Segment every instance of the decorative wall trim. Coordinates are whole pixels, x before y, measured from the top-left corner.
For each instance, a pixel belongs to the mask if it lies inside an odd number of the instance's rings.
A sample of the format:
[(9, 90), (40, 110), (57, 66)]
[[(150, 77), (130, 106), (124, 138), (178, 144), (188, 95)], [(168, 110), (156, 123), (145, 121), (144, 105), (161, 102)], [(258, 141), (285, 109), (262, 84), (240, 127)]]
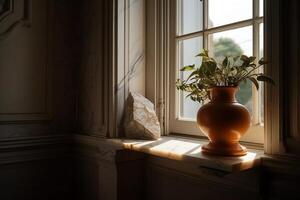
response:
[[(50, 135), (44, 136), (22, 137), (2, 139), (0, 141), (0, 165), (5, 164), (30, 161), (35, 160), (46, 159), (64, 156), (68, 157), (77, 158), (83, 158), (96, 161), (97, 162), (105, 161), (106, 162), (114, 163), (118, 161), (123, 161), (127, 160), (121, 157), (117, 158), (117, 153), (124, 150), (125, 151), (120, 155), (125, 155), (124, 152), (129, 152), (130, 151), (125, 150), (122, 143), (93, 136), (81, 135), (78, 134), (76, 135), (70, 133), (70, 135)], [(130, 152), (131, 153), (135, 158), (137, 154), (141, 155), (140, 153)], [(127, 154), (126, 158), (131, 158)]]
[(38, 146), (48, 145), (59, 144), (68, 142), (72, 139), (72, 135), (48, 135), (46, 136), (40, 136), (22, 137), (12, 138), (0, 139), (0, 148), (1, 152), (4, 151), (8, 150), (8, 151), (16, 149), (30, 147), (32, 148)]
[[(31, 8), (31, 4), (30, 0), (23, 0), (22, 4), (18, 3), (21, 1), (19, 1), (16, 3), (14, 0), (10, 0), (10, 4), (9, 9), (8, 11), (3, 13), (0, 17), (0, 23), (2, 23), (7, 27), (3, 30), (5, 31), (0, 32), (0, 40), (4, 39), (10, 34), (14, 31), (14, 29), (20, 25), (21, 25), (24, 27), (30, 28), (31, 27), (30, 14)], [(18, 15), (23, 16), (18, 19), (13, 16), (12, 18), (16, 18), (14, 20), (10, 20), (7, 18), (11, 15)], [(18, 13), (19, 10), (20, 12), (21, 10), (22, 14)]]
[(0, 165), (21, 162), (31, 161), (45, 159), (55, 158), (59, 157), (68, 156), (71, 149), (72, 139), (71, 135), (51, 135), (47, 136), (24, 137), (1, 139), (0, 142)]
[(9, 6), (8, 10), (4, 11), (0, 16), (0, 24), (2, 20), (3, 20), (9, 15), (13, 12), (14, 2), (14, 0), (9, 0), (9, 1), (8, 5), (9, 4), (8, 8)]

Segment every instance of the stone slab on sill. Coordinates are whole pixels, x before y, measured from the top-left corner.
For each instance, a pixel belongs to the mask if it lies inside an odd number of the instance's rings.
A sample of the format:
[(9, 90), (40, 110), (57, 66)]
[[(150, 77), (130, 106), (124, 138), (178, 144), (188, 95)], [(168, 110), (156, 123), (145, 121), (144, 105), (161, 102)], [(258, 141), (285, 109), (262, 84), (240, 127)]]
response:
[(208, 142), (205, 140), (193, 139), (177, 137), (166, 136), (156, 140), (151, 141), (147, 140), (142, 140), (120, 139), (109, 139), (115, 143), (121, 143), (125, 149), (141, 152), (152, 155), (185, 162), (194, 163), (200, 167), (205, 168), (227, 172), (234, 172), (246, 170), (261, 165), (261, 158), (264, 157), (264, 153), (262, 150), (258, 150), (248, 149), (247, 155), (239, 157), (208, 156), (201, 153), (201, 147)]

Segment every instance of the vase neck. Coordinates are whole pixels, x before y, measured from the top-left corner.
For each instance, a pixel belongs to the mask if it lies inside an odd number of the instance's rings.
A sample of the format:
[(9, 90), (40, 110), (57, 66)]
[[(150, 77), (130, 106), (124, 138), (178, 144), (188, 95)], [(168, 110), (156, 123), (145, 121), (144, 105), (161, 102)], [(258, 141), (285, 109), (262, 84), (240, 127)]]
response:
[(212, 103), (213, 102), (236, 102), (236, 100), (235, 95), (238, 90), (238, 87), (214, 87), (210, 89), (210, 94)]

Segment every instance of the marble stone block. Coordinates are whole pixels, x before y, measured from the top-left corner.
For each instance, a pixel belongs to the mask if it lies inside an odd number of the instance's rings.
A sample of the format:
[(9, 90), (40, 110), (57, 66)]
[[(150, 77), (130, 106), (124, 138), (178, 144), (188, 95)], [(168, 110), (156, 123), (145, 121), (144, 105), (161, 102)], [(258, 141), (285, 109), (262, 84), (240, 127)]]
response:
[(161, 134), (161, 130), (159, 121), (155, 111), (153, 103), (140, 94), (135, 92), (131, 92), (128, 97), (127, 101), (125, 105), (124, 114), (124, 119), (123, 123), (124, 127), (125, 135), (127, 138), (136, 139), (156, 139), (160, 138)]

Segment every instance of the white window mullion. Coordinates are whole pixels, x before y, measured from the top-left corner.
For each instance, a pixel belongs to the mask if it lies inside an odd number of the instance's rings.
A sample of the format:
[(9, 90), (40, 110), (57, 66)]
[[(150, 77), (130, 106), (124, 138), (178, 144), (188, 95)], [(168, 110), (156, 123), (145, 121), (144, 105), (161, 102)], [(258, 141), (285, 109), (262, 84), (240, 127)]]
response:
[(259, 18), (260, 17), (259, 14), (259, 0), (253, 0), (253, 18), (256, 19), (254, 18)]
[(208, 49), (208, 39), (207, 35), (208, 36), (205, 30), (209, 29), (208, 28), (208, 23), (209, 19), (208, 14), (208, 0), (203, 0), (203, 31), (204, 29), (203, 38), (203, 48)]
[(178, 36), (175, 38), (177, 41), (181, 40), (185, 40), (190, 39), (201, 36), (203, 35), (203, 31), (200, 31), (196, 32), (188, 34)]
[[(259, 118), (259, 93), (256, 88), (254, 84), (252, 84), (252, 97), (253, 109), (252, 113), (253, 117), (252, 121), (253, 125), (256, 125), (260, 123)], [(255, 23), (254, 22), (253, 29), (253, 56), (257, 57), (258, 59), (259, 55), (259, 25)], [(258, 69), (257, 72), (259, 72)]]
[[(259, 99), (259, 93), (254, 85), (252, 83), (252, 103), (253, 111), (252, 113), (253, 117), (252, 121), (253, 125), (259, 125), (260, 121)], [(258, 24), (256, 20), (254, 20), (253, 27), (253, 56), (256, 56), (254, 57), (259, 58), (259, 22)], [(259, 17), (259, 0), (253, 0), (253, 17), (254, 19)], [(257, 70), (257, 74), (259, 71), (260, 70)]]

